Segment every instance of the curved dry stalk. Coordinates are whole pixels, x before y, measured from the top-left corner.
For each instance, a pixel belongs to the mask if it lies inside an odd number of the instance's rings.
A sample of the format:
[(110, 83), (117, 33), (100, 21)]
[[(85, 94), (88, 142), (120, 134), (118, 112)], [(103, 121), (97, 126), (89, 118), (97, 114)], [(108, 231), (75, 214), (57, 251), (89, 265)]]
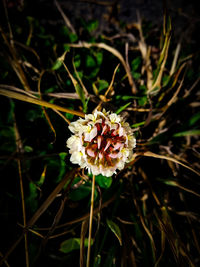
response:
[(84, 118), (85, 116), (83, 112), (81, 112), (73, 110), (68, 109), (64, 107), (59, 106), (55, 104), (50, 103), (43, 100), (39, 100), (39, 99), (27, 96), (23, 94), (11, 91), (10, 91), (3, 89), (0, 88), (0, 95), (6, 96), (10, 98), (12, 98), (23, 101), (38, 105), (53, 109), (54, 109), (71, 114), (82, 117)]
[(107, 90), (106, 91), (104, 95), (106, 97), (107, 96), (109, 92), (112, 88), (114, 82), (115, 76), (120, 64), (118, 64), (115, 69), (113, 73), (112, 79)]
[(132, 76), (131, 72), (126, 63), (122, 55), (119, 51), (112, 47), (104, 43), (93, 43), (81, 42), (81, 41), (77, 44), (67, 44), (71, 47), (78, 48), (83, 48), (81, 47), (87, 48), (96, 47), (104, 49), (108, 51), (118, 58), (122, 64), (126, 72), (130, 86), (131, 86), (132, 92), (134, 94), (136, 94), (137, 90), (135, 83)]
[(94, 199), (95, 183), (95, 175), (93, 175), (92, 184), (91, 200), (90, 211), (89, 227), (88, 245), (87, 258), (87, 265), (85, 266), (89, 267), (90, 265), (90, 257), (91, 247), (91, 243), (92, 227), (93, 213), (94, 203)]
[(188, 169), (193, 172), (199, 176), (200, 176), (200, 173), (187, 165), (179, 161), (174, 158), (170, 158), (172, 157), (156, 154), (154, 153), (149, 151), (145, 151), (147, 152), (139, 153), (135, 156), (143, 155), (141, 156), (151, 157), (155, 158), (168, 160), (178, 164)]

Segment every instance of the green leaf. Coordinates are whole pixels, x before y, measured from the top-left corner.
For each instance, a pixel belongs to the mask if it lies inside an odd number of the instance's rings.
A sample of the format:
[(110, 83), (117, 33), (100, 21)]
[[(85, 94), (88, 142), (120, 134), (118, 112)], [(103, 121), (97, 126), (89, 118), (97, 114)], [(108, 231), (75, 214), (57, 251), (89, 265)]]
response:
[(63, 44), (63, 48), (65, 52), (66, 51), (69, 52), (70, 50), (70, 46), (67, 44)]
[(74, 58), (74, 64), (76, 68), (80, 67), (81, 61), (80, 55), (78, 53)]
[(64, 62), (58, 58), (54, 64), (53, 63), (52, 70), (57, 70), (62, 66), (62, 62)]
[(100, 92), (105, 89), (108, 88), (109, 84), (106, 80), (98, 80), (98, 91)]
[[(59, 250), (64, 253), (68, 253), (74, 250), (76, 250), (80, 249), (80, 247), (81, 239), (79, 238), (71, 238), (67, 240), (66, 240), (61, 243), (60, 248)], [(88, 240), (86, 237), (84, 241), (84, 246), (87, 247), (88, 247)], [(91, 240), (91, 245), (93, 244), (93, 240)]]
[(116, 114), (118, 114), (128, 107), (132, 102), (130, 102), (126, 104), (125, 105), (120, 107), (116, 112)]
[(95, 258), (94, 263), (94, 267), (100, 267), (101, 261), (101, 255), (98, 254)]
[(28, 153), (33, 151), (33, 148), (30, 146), (24, 146), (24, 151)]
[(74, 201), (78, 201), (87, 197), (91, 192), (91, 186), (83, 184), (83, 186), (82, 184), (79, 188), (75, 189), (72, 190), (69, 195), (72, 200)]
[(136, 128), (145, 124), (145, 121), (137, 123), (136, 123), (130, 126)]
[(177, 133), (172, 136), (174, 137), (178, 137), (189, 136), (193, 136), (200, 135), (200, 129), (192, 129), (194, 130), (190, 130)]
[(96, 20), (89, 22), (87, 26), (87, 29), (90, 33), (98, 28), (99, 22)]
[(77, 41), (78, 39), (78, 38), (77, 34), (71, 33), (70, 32), (69, 36), (71, 43), (73, 43)]
[(96, 66), (96, 62), (94, 58), (90, 55), (87, 55), (86, 58), (86, 67), (90, 67), (88, 68), (95, 67)]
[(147, 96), (145, 96), (141, 97), (138, 101), (138, 103), (140, 106), (144, 106), (147, 102)]
[(133, 73), (138, 69), (141, 63), (141, 57), (136, 57), (131, 63), (131, 69)]
[(95, 53), (95, 54), (98, 67), (99, 66), (100, 66), (103, 60), (103, 53), (102, 52), (99, 52)]
[(31, 212), (35, 212), (38, 206), (38, 199), (37, 201), (38, 194), (38, 190), (36, 185), (32, 182), (30, 182), (29, 185), (29, 195), (26, 201), (27, 201), (28, 206), (31, 211)]
[(190, 118), (189, 122), (189, 126), (193, 126), (199, 119), (200, 121), (200, 112), (196, 113), (195, 115)]
[(97, 175), (95, 178), (96, 183), (102, 188), (109, 188), (111, 186), (112, 182), (112, 177), (107, 177), (100, 174), (101, 175)]
[(141, 77), (141, 73), (135, 72), (132, 73), (134, 79), (137, 80)]
[(66, 172), (66, 165), (65, 160), (67, 153), (65, 152), (61, 152), (60, 154), (59, 152), (60, 159), (60, 163), (59, 174), (56, 180), (57, 183), (61, 181), (63, 177)]
[(122, 247), (122, 240), (121, 231), (118, 225), (112, 221), (107, 219), (106, 221), (108, 226), (110, 229), (115, 235), (119, 241), (119, 242)]

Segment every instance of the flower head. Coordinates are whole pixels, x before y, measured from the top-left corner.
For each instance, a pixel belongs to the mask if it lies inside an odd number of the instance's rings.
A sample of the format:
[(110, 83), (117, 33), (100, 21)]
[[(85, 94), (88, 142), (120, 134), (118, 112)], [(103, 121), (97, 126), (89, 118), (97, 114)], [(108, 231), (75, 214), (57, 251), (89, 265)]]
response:
[(87, 168), (92, 174), (96, 175), (101, 174), (105, 176), (111, 176), (115, 173), (117, 169), (122, 170), (126, 162), (129, 162), (132, 156), (132, 151), (136, 144), (136, 140), (133, 134), (133, 132), (128, 123), (124, 121), (122, 117), (114, 113), (110, 113), (103, 110), (103, 112), (95, 111), (94, 114), (89, 114), (85, 115), (85, 119), (79, 119), (68, 126), (73, 135), (67, 140), (67, 146), (71, 155), (71, 163), (78, 164), (83, 168)]

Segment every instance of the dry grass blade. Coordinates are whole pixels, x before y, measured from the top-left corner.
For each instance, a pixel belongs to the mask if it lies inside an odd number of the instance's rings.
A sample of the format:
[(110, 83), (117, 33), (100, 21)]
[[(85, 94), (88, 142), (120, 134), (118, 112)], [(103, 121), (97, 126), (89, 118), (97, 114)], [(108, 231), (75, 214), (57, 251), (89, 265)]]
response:
[[(52, 143), (54, 143), (56, 140), (56, 133), (55, 129), (52, 124), (47, 112), (46, 113), (45, 107), (42, 106), (42, 109), (44, 113), (46, 119), (54, 135), (54, 139)], [(38, 83), (38, 89), (39, 95), (41, 100), (44, 100), (42, 99), (41, 90), (41, 80), (45, 72), (46, 71), (42, 71), (39, 78)]]
[(128, 67), (123, 57), (119, 51), (112, 47), (104, 43), (94, 43), (80, 42), (77, 44), (67, 44), (71, 47), (78, 48), (82, 48), (82, 47), (90, 49), (92, 47), (96, 47), (104, 49), (108, 51), (118, 58), (122, 64), (126, 72), (128, 79), (130, 85), (132, 90), (133, 94), (136, 94), (137, 90), (136, 86), (129, 68)]
[[(11, 267), (10, 266), (6, 260), (5, 262), (4, 262), (7, 267)], [(0, 251), (0, 257), (3, 258), (3, 255)]]
[(74, 177), (76, 172), (77, 172), (77, 169), (73, 169), (72, 171), (68, 173), (56, 187), (53, 191), (40, 207), (26, 225), (26, 228), (23, 233), (16, 241), (7, 252), (4, 257), (0, 260), (0, 265), (4, 263), (5, 261), (14, 250), (21, 241), (22, 240), (24, 235), (28, 230), (31, 226), (32, 227), (39, 218), (46, 210), (54, 200), (59, 192), (60, 192), (67, 182)]
[(168, 56), (168, 52), (171, 38), (171, 22), (169, 18), (165, 13), (164, 17), (164, 21), (163, 30), (165, 39), (164, 42), (160, 56), (158, 63), (158, 67), (157, 68), (155, 77), (153, 82), (152, 87), (149, 91), (148, 89), (148, 93), (150, 93), (156, 89), (158, 88), (158, 91), (161, 87), (161, 83), (164, 70)]
[(113, 74), (112, 79), (109, 86), (104, 95), (106, 98), (108, 94), (113, 87), (113, 85), (116, 73), (119, 67), (119, 64), (118, 64), (115, 69)]
[(142, 155), (147, 157), (151, 157), (159, 159), (163, 159), (171, 161), (180, 165), (190, 170), (199, 176), (200, 176), (200, 173), (187, 165), (179, 161), (174, 158), (168, 157), (170, 156), (165, 156), (153, 153), (154, 152), (147, 151), (147, 152), (136, 154), (138, 155)]
[(175, 73), (175, 67), (176, 69), (177, 62), (181, 47), (181, 45), (182, 44), (178, 43), (175, 51), (174, 57), (171, 68), (170, 72), (170, 76), (173, 75), (174, 71)]
[(0, 95), (7, 96), (7, 97), (12, 98), (23, 101), (38, 105), (53, 109), (54, 109), (71, 114), (82, 117), (84, 117), (84, 113), (77, 111), (71, 110), (64, 107), (59, 106), (55, 104), (50, 103), (43, 100), (41, 100), (27, 96), (26, 95), (14, 92), (3, 89), (0, 88)]
[(142, 214), (139, 206), (136, 200), (137, 199), (134, 199), (134, 203), (136, 208), (137, 209), (140, 220), (141, 223), (144, 229), (150, 240), (152, 247), (153, 257), (155, 261), (156, 249), (156, 248), (154, 240), (150, 230), (148, 228), (145, 223), (144, 218)]
[(67, 27), (68, 28), (69, 28), (72, 33), (75, 34), (76, 34), (76, 32), (74, 28), (69, 19), (63, 11), (60, 5), (57, 0), (54, 1), (57, 8), (64, 20)]
[(87, 258), (87, 262), (86, 266), (89, 267), (90, 265), (90, 260), (91, 244), (92, 228), (93, 215), (94, 209), (94, 200), (95, 184), (95, 175), (93, 175), (92, 184), (91, 198), (90, 211), (89, 227), (88, 244)]
[[(25, 201), (24, 190), (22, 174), (21, 160), (19, 158), (17, 161), (19, 177), (20, 187), (21, 199), (22, 205), (23, 223), (24, 228), (26, 228), (27, 225), (26, 220), (26, 214)], [(15, 133), (16, 145), (18, 153), (22, 153), (23, 151), (23, 145), (21, 141), (21, 138), (19, 134), (18, 128), (16, 123), (15, 116), (14, 118), (14, 129)], [(24, 236), (25, 246), (25, 250), (26, 266), (29, 267), (29, 259), (28, 246), (27, 231)]]
[(85, 110), (87, 105), (86, 104), (86, 98), (84, 90), (79, 84), (70, 72), (63, 60), (62, 62), (72, 82), (76, 91), (79, 96), (79, 97), (82, 102), (83, 106), (83, 110)]
[(73, 65), (75, 73), (79, 81), (79, 83), (80, 83), (82, 87), (86, 98), (89, 96), (88, 92), (85, 86), (82, 81), (78, 72), (74, 63), (74, 62), (73, 60)]
[(13, 69), (17, 75), (24, 88), (26, 91), (30, 91), (30, 87), (28, 83), (27, 79), (21, 66), (19, 62), (20, 62), (19, 58), (18, 57), (16, 49), (15, 50), (13, 39), (11, 39), (11, 42), (9, 42), (1, 26), (0, 27), (0, 32), (4, 41), (10, 52), (10, 56), (11, 54), (12, 58), (9, 56), (8, 57), (9, 61)]

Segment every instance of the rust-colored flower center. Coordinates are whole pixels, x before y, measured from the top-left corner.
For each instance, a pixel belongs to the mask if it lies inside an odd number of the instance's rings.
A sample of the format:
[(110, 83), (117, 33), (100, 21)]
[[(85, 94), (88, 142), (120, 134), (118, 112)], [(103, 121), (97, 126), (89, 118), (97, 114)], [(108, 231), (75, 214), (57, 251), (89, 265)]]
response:
[(113, 129), (103, 121), (102, 123), (97, 123), (93, 126), (97, 128), (97, 135), (89, 142), (90, 141), (85, 141), (83, 136), (83, 143), (86, 149), (86, 153), (88, 160), (90, 164), (99, 166), (100, 164), (106, 167), (106, 166), (110, 167), (115, 165), (119, 160), (121, 154), (120, 150), (124, 147), (126, 147), (125, 140), (126, 142), (126, 137), (124, 136), (119, 136), (119, 125), (114, 129)]

